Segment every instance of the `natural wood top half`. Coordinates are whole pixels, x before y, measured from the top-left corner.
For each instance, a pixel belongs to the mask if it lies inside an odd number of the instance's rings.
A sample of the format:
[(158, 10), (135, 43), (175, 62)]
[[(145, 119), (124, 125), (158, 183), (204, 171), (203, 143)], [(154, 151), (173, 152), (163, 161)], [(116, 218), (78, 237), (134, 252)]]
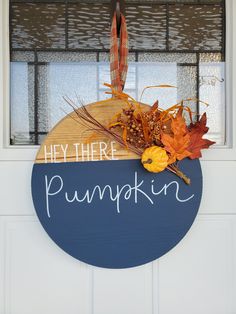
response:
[[(36, 163), (44, 163), (84, 161), (90, 161), (114, 159), (135, 159), (140, 157), (122, 147), (117, 143), (109, 139), (104, 135), (99, 134), (89, 130), (78, 117), (74, 111), (60, 121), (50, 132), (45, 139), (40, 148), (36, 157)], [(107, 127), (117, 113), (121, 112), (122, 108), (126, 108), (127, 104), (122, 100), (112, 99), (108, 102), (97, 102), (87, 105), (86, 107), (90, 114), (94, 117), (101, 123)], [(145, 107), (147, 105), (141, 105)]]

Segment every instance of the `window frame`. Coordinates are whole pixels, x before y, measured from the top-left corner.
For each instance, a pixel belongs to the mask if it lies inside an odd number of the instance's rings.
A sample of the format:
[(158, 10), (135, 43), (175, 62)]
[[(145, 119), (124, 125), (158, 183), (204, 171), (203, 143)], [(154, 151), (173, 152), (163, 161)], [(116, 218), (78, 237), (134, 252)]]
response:
[[(10, 145), (10, 99), (9, 95), (10, 87), (10, 64), (9, 35), (9, 0), (2, 0), (0, 4), (0, 19), (2, 26), (0, 29), (0, 107), (0, 160), (25, 161), (32, 161), (35, 159), (39, 146), (23, 145)], [(236, 134), (236, 110), (232, 110), (236, 107), (236, 91), (233, 87), (233, 82), (236, 82), (236, 39), (233, 35), (236, 31), (236, 9), (236, 2), (232, 0), (225, 0), (226, 8), (226, 45), (225, 68), (226, 75), (225, 79), (226, 83), (226, 87), (225, 91), (226, 95), (226, 138), (229, 145), (220, 146), (204, 151), (202, 160), (236, 160), (236, 136), (233, 135)]]

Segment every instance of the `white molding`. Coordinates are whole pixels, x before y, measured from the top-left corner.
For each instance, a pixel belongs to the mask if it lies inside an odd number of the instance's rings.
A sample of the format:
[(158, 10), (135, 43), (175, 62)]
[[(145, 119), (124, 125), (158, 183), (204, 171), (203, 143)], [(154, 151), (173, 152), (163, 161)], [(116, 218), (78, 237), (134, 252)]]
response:
[[(92, 313), (92, 306), (93, 300), (92, 296), (93, 284), (92, 277), (93, 267), (78, 261), (68, 255), (55, 245), (42, 229), (36, 217), (28, 215), (23, 217), (15, 216), (0, 216), (0, 298), (0, 314), (16, 313), (16, 306), (21, 306), (17, 309), (17, 313), (55, 313), (66, 313), (65, 308), (69, 308), (71, 313), (81, 313), (88, 314)], [(20, 251), (15, 243), (17, 236), (23, 234), (24, 230), (35, 239), (30, 243), (19, 242)], [(29, 271), (35, 272), (35, 276), (27, 274), (26, 268), (21, 260), (15, 260), (15, 254), (21, 255), (21, 249), (22, 253), (23, 263), (31, 259), (35, 262), (30, 264)], [(40, 248), (44, 254), (41, 259), (35, 259), (34, 254)], [(27, 253), (25, 249), (27, 245), (36, 251)], [(21, 280), (22, 265), (25, 267), (23, 271), (25, 281)], [(46, 295), (46, 289), (48, 292), (48, 299), (41, 298)], [(18, 294), (20, 294), (25, 298), (22, 302)], [(47, 279), (41, 280), (39, 273)], [(30, 289), (34, 291), (30, 299)], [(59, 311), (61, 305), (64, 309), (64, 311)], [(61, 292), (62, 298), (57, 299)], [(17, 284), (17, 294), (14, 283)], [(13, 275), (17, 273), (17, 278)], [(30, 233), (34, 230), (33, 235)], [(26, 300), (28, 295), (29, 299)], [(42, 304), (41, 300), (44, 300)]]
[(10, 138), (9, 135), (10, 130), (9, 129), (10, 124), (9, 105), (9, 80), (10, 82), (9, 73), (9, 64), (10, 60), (9, 43), (9, 8), (8, 1), (3, 0), (1, 3), (2, 8), (0, 12), (2, 13), (1, 19), (2, 25), (1, 29), (2, 31), (0, 34), (1, 54), (0, 58), (1, 64), (0, 88), (1, 94), (0, 93), (1, 99), (1, 126), (2, 126), (0, 142), (2, 148), (6, 147), (10, 144), (6, 142), (6, 138)]
[(5, 270), (6, 266), (5, 260), (6, 252), (6, 228), (5, 224), (2, 219), (2, 217), (0, 217), (0, 245), (2, 253), (1, 255), (0, 253), (0, 275), (1, 279), (0, 284), (0, 301), (1, 299), (0, 306), (0, 313), (6, 314), (5, 308), (6, 302), (6, 293), (5, 288), (6, 284), (6, 274)]
[(159, 259), (152, 261), (152, 264), (152, 302), (152, 314), (160, 314), (159, 304), (160, 300), (160, 296), (159, 281)]
[[(9, 0), (0, 0), (0, 20), (2, 24), (0, 28), (0, 161), (8, 160), (17, 161), (33, 161), (35, 157), (39, 146), (10, 146), (9, 140), (10, 138), (10, 117), (9, 94), (9, 13)], [(226, 0), (226, 101), (227, 105), (226, 120), (226, 133), (228, 142), (228, 146), (219, 147), (213, 148), (203, 152), (203, 160), (236, 160), (236, 137), (232, 135), (236, 133), (236, 110), (232, 109), (236, 107), (236, 92), (234, 87), (233, 89), (233, 82), (236, 82), (236, 39), (234, 35), (236, 32), (236, 17), (236, 5), (236, 1), (230, 0)]]

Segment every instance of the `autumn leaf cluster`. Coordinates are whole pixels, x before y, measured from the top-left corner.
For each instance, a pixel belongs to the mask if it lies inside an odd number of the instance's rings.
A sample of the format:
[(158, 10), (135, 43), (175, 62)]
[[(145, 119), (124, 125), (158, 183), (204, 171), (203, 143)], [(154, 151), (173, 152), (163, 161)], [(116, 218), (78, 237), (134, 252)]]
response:
[(216, 143), (202, 137), (208, 132), (208, 127), (206, 126), (207, 118), (205, 112), (198, 121), (194, 123), (192, 122), (188, 127), (186, 124), (185, 119), (183, 116), (183, 108), (179, 108), (176, 116), (171, 118), (171, 132), (168, 134), (162, 131), (161, 141), (165, 149), (169, 154), (169, 163), (171, 164), (177, 160), (181, 160), (187, 157), (191, 159), (202, 157), (201, 150), (206, 149), (210, 146)]
[[(215, 143), (203, 137), (208, 132), (207, 121), (207, 117), (205, 112), (196, 122), (193, 122), (192, 116), (189, 108), (181, 105), (176, 105), (166, 110), (162, 110), (158, 108), (158, 101), (149, 109), (147, 110), (141, 110), (141, 107), (132, 105), (127, 109), (123, 109), (122, 113), (118, 114), (115, 122), (110, 124), (110, 129), (115, 129), (120, 128), (122, 131), (122, 137), (126, 145), (131, 145), (142, 151), (151, 146), (158, 146), (163, 148), (167, 153), (169, 158), (168, 162), (169, 166), (179, 160), (182, 160), (186, 158), (195, 159), (201, 157), (201, 150), (206, 149)], [(190, 125), (186, 124), (185, 114), (189, 114), (191, 121)]]
[[(110, 84), (104, 84), (111, 88), (111, 92), (106, 92), (113, 95), (116, 100), (121, 100), (126, 104), (122, 110), (118, 112), (111, 119), (109, 125), (105, 125), (93, 116), (85, 106), (81, 105), (81, 108), (76, 107), (74, 103), (69, 99), (65, 98), (66, 102), (72, 107), (77, 117), (76, 121), (86, 126), (89, 130), (105, 135), (110, 139), (115, 141), (123, 147), (139, 156), (143, 165), (148, 171), (155, 172), (159, 172), (167, 169), (179, 177), (187, 184), (191, 184), (191, 179), (181, 171), (177, 162), (186, 158), (193, 159), (201, 157), (201, 151), (215, 143), (205, 138), (205, 134), (208, 132), (206, 112), (200, 117), (196, 116), (194, 121), (193, 114), (188, 106), (183, 106), (184, 100), (180, 103), (174, 105), (165, 110), (159, 108), (157, 100), (151, 107), (145, 106), (131, 97), (127, 93), (116, 91)], [(191, 123), (187, 125), (185, 115), (189, 115)], [(102, 101), (109, 103), (109, 99)], [(172, 86), (160, 86), (155, 87), (170, 87)], [(185, 101), (193, 100), (190, 98)]]

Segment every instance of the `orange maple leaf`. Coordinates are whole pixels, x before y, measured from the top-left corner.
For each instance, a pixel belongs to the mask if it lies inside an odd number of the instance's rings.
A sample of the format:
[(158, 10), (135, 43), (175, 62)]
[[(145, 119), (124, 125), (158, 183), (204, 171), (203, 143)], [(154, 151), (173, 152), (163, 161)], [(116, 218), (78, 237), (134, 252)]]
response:
[(171, 126), (172, 131), (174, 135), (185, 135), (187, 133), (187, 129), (185, 120), (183, 116), (182, 117), (183, 112), (183, 108), (180, 108), (177, 113), (175, 117), (175, 118), (172, 119)]
[(187, 129), (184, 117), (182, 116), (183, 110), (184, 109), (180, 108), (177, 113), (175, 118), (173, 118), (171, 124), (171, 128), (173, 135), (171, 135), (164, 133), (162, 135), (161, 140), (163, 144), (166, 151), (170, 153), (169, 164), (173, 163), (177, 160), (181, 160), (191, 155), (191, 152), (186, 149), (189, 147), (190, 141), (190, 136), (188, 133), (188, 129)]
[(181, 160), (191, 155), (191, 153), (186, 149), (188, 148), (190, 139), (189, 134), (187, 134), (184, 136), (175, 136), (173, 137), (167, 134), (163, 134), (162, 138), (162, 142), (165, 146), (165, 150), (169, 152), (170, 154), (169, 163), (172, 163), (176, 161), (176, 159), (179, 160)]
[(207, 139), (202, 139), (203, 135), (207, 133), (209, 128), (206, 126), (207, 120), (206, 113), (204, 113), (199, 121), (194, 124), (190, 124), (189, 129), (190, 140), (189, 144), (188, 149), (191, 153), (190, 157), (188, 158), (193, 159), (198, 158), (202, 156), (201, 151), (201, 149), (208, 148), (216, 142), (211, 141)]

